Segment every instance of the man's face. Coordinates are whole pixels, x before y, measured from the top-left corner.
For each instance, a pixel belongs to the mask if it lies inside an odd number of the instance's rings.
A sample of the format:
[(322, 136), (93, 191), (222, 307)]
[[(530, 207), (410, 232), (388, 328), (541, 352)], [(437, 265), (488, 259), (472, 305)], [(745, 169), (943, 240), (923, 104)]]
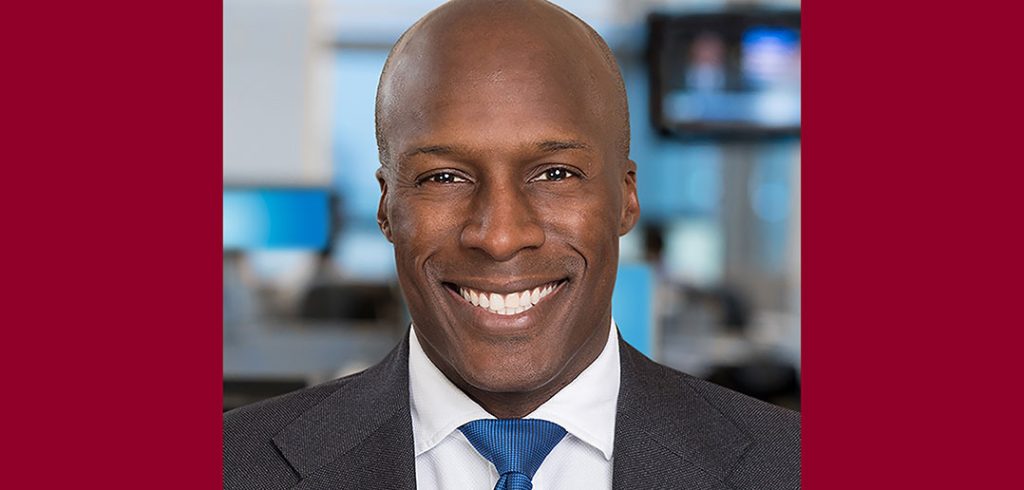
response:
[(524, 393), (565, 384), (580, 371), (572, 366), (590, 362), (603, 347), (610, 322), (610, 301), (615, 278), (619, 236), (632, 228), (638, 214), (633, 163), (619, 153), (612, 125), (601, 119), (593, 91), (578, 89), (569, 75), (512, 64), (496, 70), (451, 67), (419, 77), (420, 88), (393, 112), (387, 138), (392, 164), (384, 173), (380, 215), (385, 233), (394, 244), (398, 274), (419, 339), (431, 360), (461, 388), (494, 393)]

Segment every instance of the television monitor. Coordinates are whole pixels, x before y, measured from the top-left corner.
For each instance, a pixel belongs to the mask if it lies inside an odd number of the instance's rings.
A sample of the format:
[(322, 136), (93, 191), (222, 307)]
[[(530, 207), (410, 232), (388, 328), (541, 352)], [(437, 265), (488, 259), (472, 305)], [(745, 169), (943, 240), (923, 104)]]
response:
[(660, 133), (682, 136), (738, 137), (800, 136), (800, 12), (785, 10), (738, 10), (722, 12), (681, 14), (653, 13), (648, 20), (649, 34), (648, 51), (651, 115), (654, 126)]

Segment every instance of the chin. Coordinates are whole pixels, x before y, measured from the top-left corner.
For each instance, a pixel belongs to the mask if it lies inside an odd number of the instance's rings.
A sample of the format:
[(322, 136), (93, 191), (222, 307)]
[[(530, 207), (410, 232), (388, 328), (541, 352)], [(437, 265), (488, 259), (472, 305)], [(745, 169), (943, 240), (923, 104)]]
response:
[(487, 373), (478, 373), (481, 375), (471, 379), (466, 379), (467, 382), (477, 390), (490, 393), (531, 393), (537, 391), (544, 386), (544, 382), (539, 381), (537, 377), (529, 375), (523, 376), (509, 375), (509, 373), (495, 373), (495, 376), (488, 376)]
[(543, 363), (540, 355), (536, 359), (507, 352), (503, 354), (497, 353), (486, 362), (468, 362), (458, 371), (461, 378), (475, 389), (493, 393), (527, 393), (540, 391), (558, 375), (557, 363)]

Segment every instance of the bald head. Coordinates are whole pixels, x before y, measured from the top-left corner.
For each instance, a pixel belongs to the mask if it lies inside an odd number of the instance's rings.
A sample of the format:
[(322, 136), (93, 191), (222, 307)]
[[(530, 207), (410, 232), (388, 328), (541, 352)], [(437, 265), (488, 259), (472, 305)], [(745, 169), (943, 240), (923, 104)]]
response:
[(378, 86), (375, 117), (376, 131), (382, 166), (387, 167), (396, 159), (394, 142), (400, 136), (432, 124), (434, 114), (470, 91), (489, 95), (480, 99), (481, 105), (490, 102), (516, 104), (518, 98), (545, 97), (570, 109), (593, 130), (596, 137), (610, 146), (610, 152), (625, 161), (629, 152), (629, 129), (626, 96), (620, 72), (611, 51), (597, 33), (578, 18), (551, 3), (539, 0), (453, 0), (430, 12), (403, 34), (390, 53)]
[[(498, 418), (519, 418), (533, 411), (573, 379), (596, 358), (607, 342), (611, 320), (611, 296), (616, 274), (619, 238), (633, 228), (639, 216), (635, 165), (628, 157), (628, 117), (620, 73), (602, 40), (580, 20), (549, 3), (535, 0), (455, 0), (431, 12), (405, 33), (391, 52), (377, 92), (377, 125), (382, 165), (376, 174), (382, 190), (376, 220), (394, 247), (397, 275), (417, 336), (428, 358), (451, 381)], [(472, 304), (468, 287), (485, 299)], [(534, 292), (548, 294), (532, 306)]]

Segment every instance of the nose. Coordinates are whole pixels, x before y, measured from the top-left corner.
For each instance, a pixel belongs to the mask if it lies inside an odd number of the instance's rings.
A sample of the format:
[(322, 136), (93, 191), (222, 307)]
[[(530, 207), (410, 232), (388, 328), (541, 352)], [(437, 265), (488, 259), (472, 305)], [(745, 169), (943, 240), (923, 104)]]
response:
[(522, 250), (541, 247), (545, 240), (544, 229), (537, 220), (537, 215), (523, 190), (514, 185), (495, 185), (482, 188), (475, 197), (471, 211), (460, 237), (462, 246), (482, 251), (496, 261), (503, 262), (511, 259)]

